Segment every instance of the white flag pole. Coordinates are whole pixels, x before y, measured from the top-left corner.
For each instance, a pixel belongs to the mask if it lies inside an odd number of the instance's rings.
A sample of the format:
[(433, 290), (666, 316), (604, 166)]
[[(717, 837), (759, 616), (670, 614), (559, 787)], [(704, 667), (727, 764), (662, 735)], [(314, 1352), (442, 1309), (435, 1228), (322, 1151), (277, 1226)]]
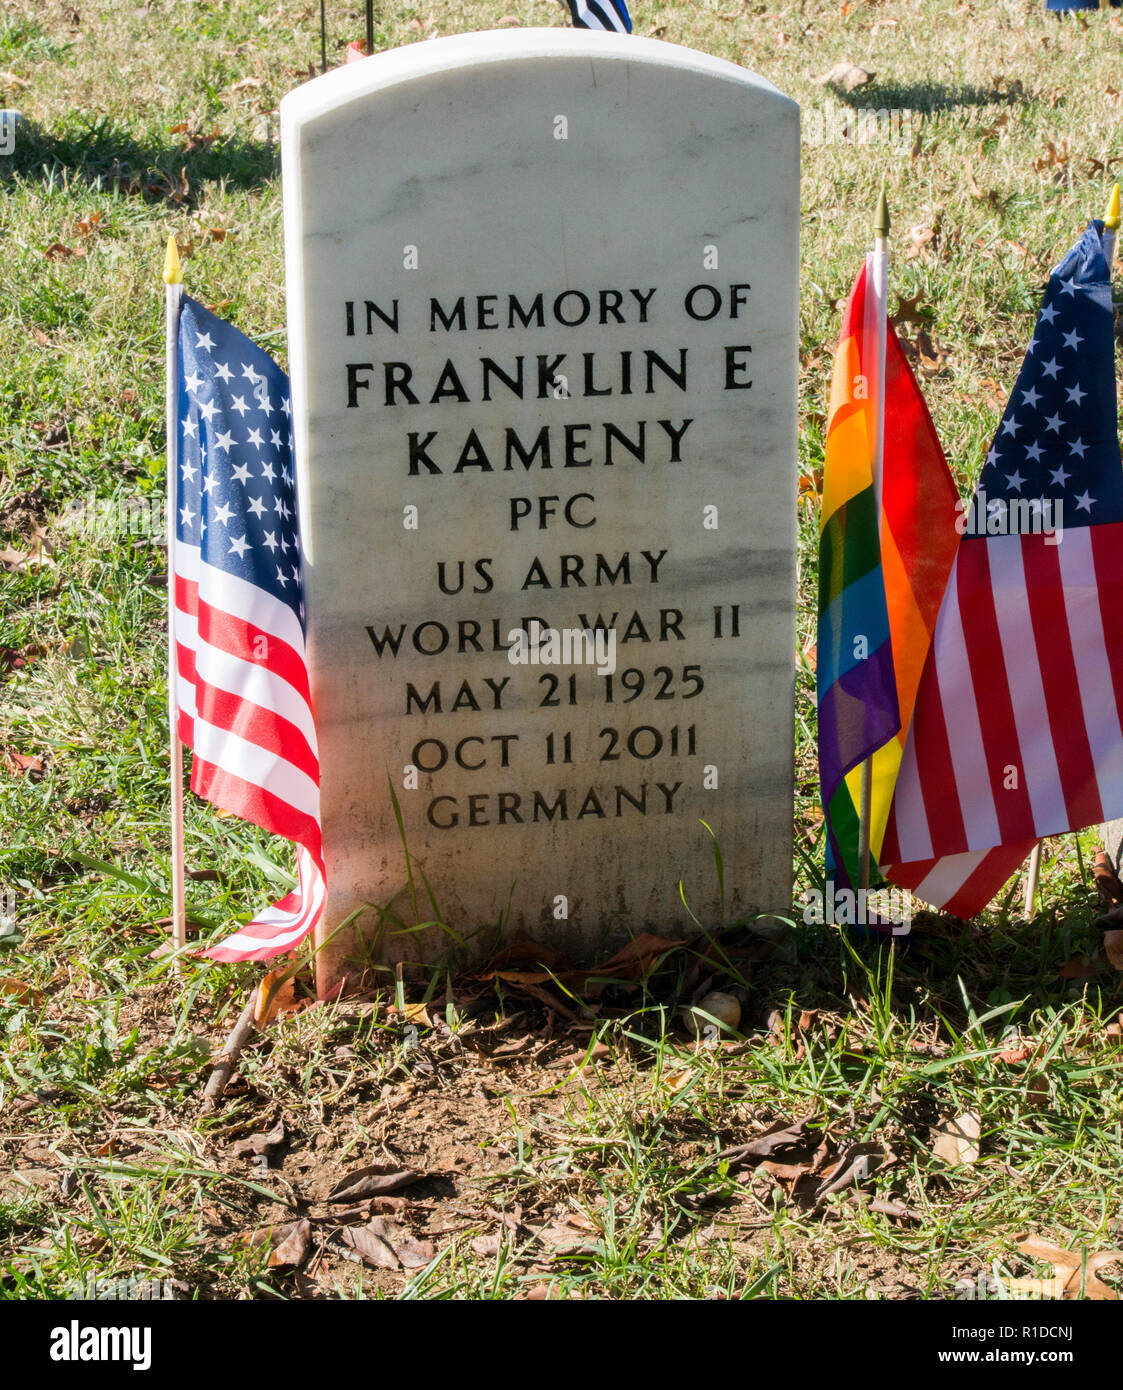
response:
[[(865, 323), (871, 330), (874, 345), (872, 395), (874, 410), (873, 488), (879, 536), (882, 522), (882, 478), (884, 449), (885, 371), (887, 344), (888, 256), (889, 212), (884, 186), (879, 201), (875, 225), (875, 245), (868, 278)], [(872, 758), (867, 758), (861, 765), (859, 817), (859, 889), (869, 889), (872, 795)]]
[(175, 537), (179, 439), (178, 432), (178, 341), (182, 291), (182, 276), (176, 240), (173, 234), (168, 241), (164, 269), (166, 324), (166, 454), (167, 458), (166, 555), (168, 605), (168, 696), (171, 798), (172, 946), (178, 953), (186, 948), (185, 897), (183, 768), (182, 747), (178, 734), (178, 708), (175, 605)]

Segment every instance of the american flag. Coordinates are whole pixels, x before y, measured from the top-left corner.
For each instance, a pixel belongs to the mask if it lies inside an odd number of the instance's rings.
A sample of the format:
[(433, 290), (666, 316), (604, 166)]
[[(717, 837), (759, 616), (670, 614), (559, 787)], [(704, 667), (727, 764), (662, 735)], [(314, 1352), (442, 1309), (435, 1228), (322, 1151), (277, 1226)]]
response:
[(315, 927), (323, 909), (325, 886), (320, 817), (319, 766), (305, 655), (303, 585), (290, 438), (290, 406), (287, 378), (267, 354), (192, 299), (184, 296), (178, 325), (178, 467), (174, 554), (174, 614), (179, 738), (193, 753), (191, 787), (201, 798), (297, 845), (298, 888), (203, 954), (220, 961), (263, 959), (291, 950)]
[(624, 0), (567, 0), (575, 27), (613, 31), (623, 33), (632, 33), (632, 23)]
[(1102, 223), (1093, 223), (1051, 274), (1032, 340), (983, 470), (938, 619), (903, 758), (881, 857), (888, 878), (925, 900), (968, 918), (985, 906), (1040, 838), (1123, 815), (1123, 478), (1117, 429), (1113, 319)]

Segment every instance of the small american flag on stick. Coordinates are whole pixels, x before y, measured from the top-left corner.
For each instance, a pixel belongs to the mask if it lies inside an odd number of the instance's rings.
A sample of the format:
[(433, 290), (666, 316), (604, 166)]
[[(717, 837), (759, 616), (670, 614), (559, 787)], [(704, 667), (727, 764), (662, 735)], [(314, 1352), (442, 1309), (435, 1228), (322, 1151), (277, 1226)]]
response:
[(287, 378), (270, 357), (243, 335), (185, 295), (179, 312), (176, 408), (172, 627), (174, 636), (175, 707), (178, 736), (193, 753), (191, 788), (209, 802), (293, 843), (297, 848), (298, 888), (203, 954), (220, 961), (259, 960), (290, 951), (316, 926), (323, 909), (325, 886), (320, 817), (319, 765), (305, 654), (303, 584), (290, 437), (290, 404)]
[(624, 0), (566, 0), (575, 27), (624, 33), (632, 33), (632, 23)]
[(1113, 318), (1103, 224), (1093, 222), (1052, 273), (1025, 360), (983, 469), (937, 621), (900, 770), (881, 856), (885, 876), (925, 900), (968, 918), (984, 906), (1041, 838), (1123, 815), (1123, 478), (1117, 429)]

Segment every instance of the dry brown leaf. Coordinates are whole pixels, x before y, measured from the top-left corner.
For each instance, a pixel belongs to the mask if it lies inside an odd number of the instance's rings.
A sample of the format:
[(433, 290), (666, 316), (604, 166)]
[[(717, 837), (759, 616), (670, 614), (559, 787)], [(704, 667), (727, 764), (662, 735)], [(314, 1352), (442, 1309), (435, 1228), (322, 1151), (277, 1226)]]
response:
[(496, 1047), (490, 1055), (496, 1058), (514, 1057), (524, 1052), (534, 1044), (536, 1035), (530, 1032), (515, 1039)]
[(917, 311), (923, 299), (923, 291), (919, 290), (912, 298), (897, 293), (897, 312), (890, 320), (896, 328), (911, 325), (924, 326), (924, 317)]
[(231, 1155), (236, 1158), (269, 1157), (285, 1142), (286, 1134), (283, 1119), (279, 1119), (270, 1131), (255, 1133), (242, 1140), (236, 1141), (231, 1147)]
[(393, 1252), (403, 1268), (410, 1269), (422, 1268), (434, 1258), (435, 1248), (431, 1242), (417, 1239), (404, 1227), (383, 1217), (375, 1217), (363, 1229), (382, 1240)]
[(44, 756), (23, 754), (15, 752), (4, 751), (4, 764), (8, 770), (19, 775), (25, 775), (32, 781), (40, 781), (45, 767)]
[(619, 951), (589, 973), (592, 977), (601, 978), (608, 976), (614, 979), (635, 980), (648, 972), (659, 958), (686, 945), (684, 939), (669, 939), (645, 932), (640, 932)]
[(372, 1165), (354, 1171), (344, 1177), (326, 1198), (328, 1202), (356, 1201), (369, 1197), (395, 1192), (424, 1178), (425, 1174), (413, 1169), (403, 1169), (387, 1170), (384, 1166)]
[(847, 60), (841, 60), (822, 76), (814, 79), (818, 84), (835, 86), (845, 91), (852, 91), (871, 82), (876, 74)]
[(762, 1133), (745, 1144), (724, 1150), (717, 1155), (718, 1159), (726, 1161), (730, 1168), (751, 1164), (756, 1165), (770, 1158), (780, 1162), (812, 1163), (822, 1143), (823, 1130), (810, 1128), (813, 1117), (807, 1117), (793, 1122), (779, 1120)]
[(976, 1112), (965, 1112), (958, 1117), (946, 1119), (933, 1130), (932, 1152), (937, 1157), (952, 1166), (972, 1164), (978, 1161), (980, 1154), (979, 1140), (981, 1132), (980, 1118)]
[(432, 1027), (432, 1022), (429, 1015), (427, 1004), (417, 1003), (404, 1002), (400, 1012), (401, 1016), (409, 1023), (419, 1023), (426, 1027)]
[(394, 1270), (401, 1269), (401, 1263), (396, 1253), (377, 1231), (373, 1230), (368, 1226), (346, 1227), (340, 1232), (340, 1239), (343, 1244), (353, 1250), (366, 1263), (373, 1267)]
[(1046, 1103), (1049, 1097), (1049, 1087), (1047, 1077), (1040, 1071), (1026, 1078), (1025, 1086), (1027, 1103), (1033, 1106), (1040, 1106)]
[(497, 1256), (504, 1243), (504, 1237), (498, 1233), (477, 1236), (470, 1241), (470, 1246), (474, 1253), (484, 1258)]
[(310, 1251), (312, 1230), (310, 1222), (306, 1217), (296, 1222), (274, 1229), (271, 1234), (271, 1248), (268, 1258), (268, 1268), (295, 1269), (305, 1262)]
[(1102, 902), (1112, 904), (1123, 902), (1123, 885), (1117, 876), (1110, 857), (1102, 848), (1095, 855), (1093, 871), (1095, 884)]
[(13, 999), (19, 1004), (29, 1004), (36, 1008), (40, 1005), (42, 998), (41, 992), (34, 987), (14, 977), (0, 977), (0, 994)]
[(51, 261), (58, 261), (76, 257), (80, 258), (86, 255), (85, 247), (71, 248), (57, 241), (50, 244), (44, 251), (45, 258)]
[(23, 78), (9, 70), (4, 71), (0, 71), (0, 89), (23, 89), (30, 86), (29, 80)]
[(1034, 1236), (1024, 1236), (1017, 1243), (1019, 1251), (1028, 1258), (1053, 1264), (1055, 1272), (1055, 1283), (1060, 1284), (1060, 1291), (1051, 1296), (1072, 1299), (1080, 1299), (1082, 1282), (1084, 1297), (1094, 1301), (1118, 1301), (1118, 1293), (1098, 1278), (1099, 1271), (1112, 1263), (1123, 1266), (1123, 1251), (1108, 1250), (1089, 1255), (1085, 1264), (1084, 1252), (1063, 1248)]
[(1039, 173), (1055, 170), (1059, 173), (1063, 173), (1067, 166), (1069, 157), (1067, 141), (1063, 142), (1059, 150), (1050, 139), (1047, 143), (1047, 154), (1034, 160), (1033, 167)]
[(1093, 978), (1097, 973), (1097, 968), (1081, 955), (1073, 958), (1057, 971), (1060, 978), (1070, 980), (1087, 980)]
[(968, 190), (973, 199), (995, 203), (997, 199), (994, 191), (983, 189), (977, 182), (970, 159), (965, 163)]
[(1103, 942), (1107, 957), (1116, 971), (1123, 971), (1123, 930), (1113, 929), (1105, 933)]
[(278, 984), (280, 977), (285, 973), (282, 969), (267, 972), (261, 982), (256, 993), (254, 1005), (254, 1022), (259, 1029), (264, 1028), (282, 1013), (291, 1012), (300, 1009), (304, 1001), (296, 996), (295, 980), (291, 978)]

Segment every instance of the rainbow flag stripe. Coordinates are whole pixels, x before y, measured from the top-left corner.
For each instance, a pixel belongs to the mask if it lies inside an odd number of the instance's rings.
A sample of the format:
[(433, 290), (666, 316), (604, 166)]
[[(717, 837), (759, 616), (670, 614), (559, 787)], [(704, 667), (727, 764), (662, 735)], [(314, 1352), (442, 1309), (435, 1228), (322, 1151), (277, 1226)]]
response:
[(887, 324), (883, 463), (879, 489), (875, 487), (874, 351), (876, 326), (867, 289), (872, 272), (869, 258), (855, 281), (845, 312), (834, 367), (828, 417), (821, 516), (819, 629), (817, 665), (820, 784), (827, 827), (827, 870), (839, 887), (858, 883), (858, 812), (861, 763), (872, 758), (870, 884), (880, 882), (876, 866), (919, 683), (959, 538), (955, 528), (958, 495), (922, 395), (891, 325)]

